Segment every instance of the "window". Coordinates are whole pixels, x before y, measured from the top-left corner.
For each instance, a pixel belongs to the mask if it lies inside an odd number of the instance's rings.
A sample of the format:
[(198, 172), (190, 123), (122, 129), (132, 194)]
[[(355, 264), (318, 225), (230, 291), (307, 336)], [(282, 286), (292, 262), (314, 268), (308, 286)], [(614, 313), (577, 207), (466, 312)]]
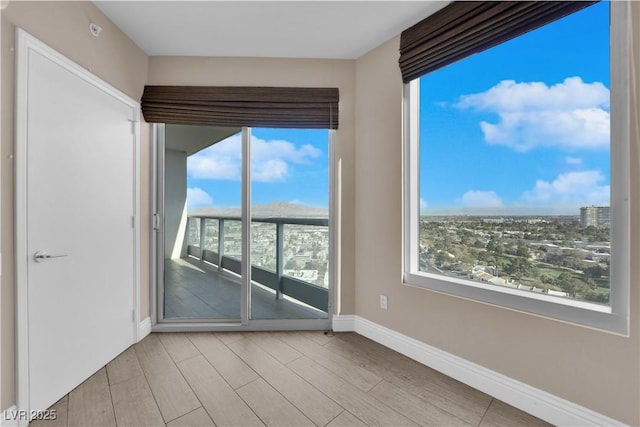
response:
[(626, 2), (600, 2), (488, 49), (410, 80), (405, 87), (405, 213), (405, 283), (559, 319), (623, 333), (627, 331), (628, 256), (628, 139), (626, 69), (627, 59)]

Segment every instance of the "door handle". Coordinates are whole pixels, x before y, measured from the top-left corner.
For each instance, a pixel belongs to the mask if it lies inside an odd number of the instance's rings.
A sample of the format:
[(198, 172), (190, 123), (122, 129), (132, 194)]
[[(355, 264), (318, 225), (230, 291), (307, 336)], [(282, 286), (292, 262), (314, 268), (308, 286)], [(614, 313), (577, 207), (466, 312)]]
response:
[(68, 254), (47, 254), (46, 252), (42, 251), (37, 251), (34, 255), (33, 257), (35, 262), (39, 263), (54, 258), (59, 258), (68, 256)]

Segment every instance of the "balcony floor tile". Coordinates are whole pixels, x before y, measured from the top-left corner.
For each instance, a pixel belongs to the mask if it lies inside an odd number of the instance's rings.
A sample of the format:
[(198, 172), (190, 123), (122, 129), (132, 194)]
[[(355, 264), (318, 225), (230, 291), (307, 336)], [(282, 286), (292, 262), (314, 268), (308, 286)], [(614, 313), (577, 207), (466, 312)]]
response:
[[(240, 279), (229, 273), (220, 273), (215, 266), (193, 258), (165, 259), (165, 318), (230, 319), (240, 319)], [(252, 284), (252, 319), (309, 319), (326, 318), (326, 313), (296, 302), (292, 299), (286, 298), (277, 300), (273, 291), (256, 284)]]

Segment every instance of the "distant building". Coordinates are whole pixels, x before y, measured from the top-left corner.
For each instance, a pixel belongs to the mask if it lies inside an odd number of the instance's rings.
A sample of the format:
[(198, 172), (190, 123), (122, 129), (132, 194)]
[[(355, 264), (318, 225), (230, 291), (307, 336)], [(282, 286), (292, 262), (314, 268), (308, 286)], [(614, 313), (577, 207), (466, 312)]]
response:
[(586, 227), (590, 226), (599, 227), (610, 227), (610, 206), (588, 206), (586, 207), (580, 207), (580, 222), (581, 226)]

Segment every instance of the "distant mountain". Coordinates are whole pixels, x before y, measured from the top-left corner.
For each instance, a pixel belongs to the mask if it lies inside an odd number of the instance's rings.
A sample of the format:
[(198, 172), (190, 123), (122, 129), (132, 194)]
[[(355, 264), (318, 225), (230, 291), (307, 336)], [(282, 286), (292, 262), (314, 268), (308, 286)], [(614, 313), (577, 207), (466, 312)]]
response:
[[(295, 217), (328, 218), (328, 209), (305, 206), (301, 204), (284, 202), (275, 202), (266, 205), (256, 204), (252, 205), (252, 213), (254, 217)], [(191, 215), (204, 215), (223, 216), (240, 217), (240, 207), (229, 208), (201, 207), (188, 212)]]

